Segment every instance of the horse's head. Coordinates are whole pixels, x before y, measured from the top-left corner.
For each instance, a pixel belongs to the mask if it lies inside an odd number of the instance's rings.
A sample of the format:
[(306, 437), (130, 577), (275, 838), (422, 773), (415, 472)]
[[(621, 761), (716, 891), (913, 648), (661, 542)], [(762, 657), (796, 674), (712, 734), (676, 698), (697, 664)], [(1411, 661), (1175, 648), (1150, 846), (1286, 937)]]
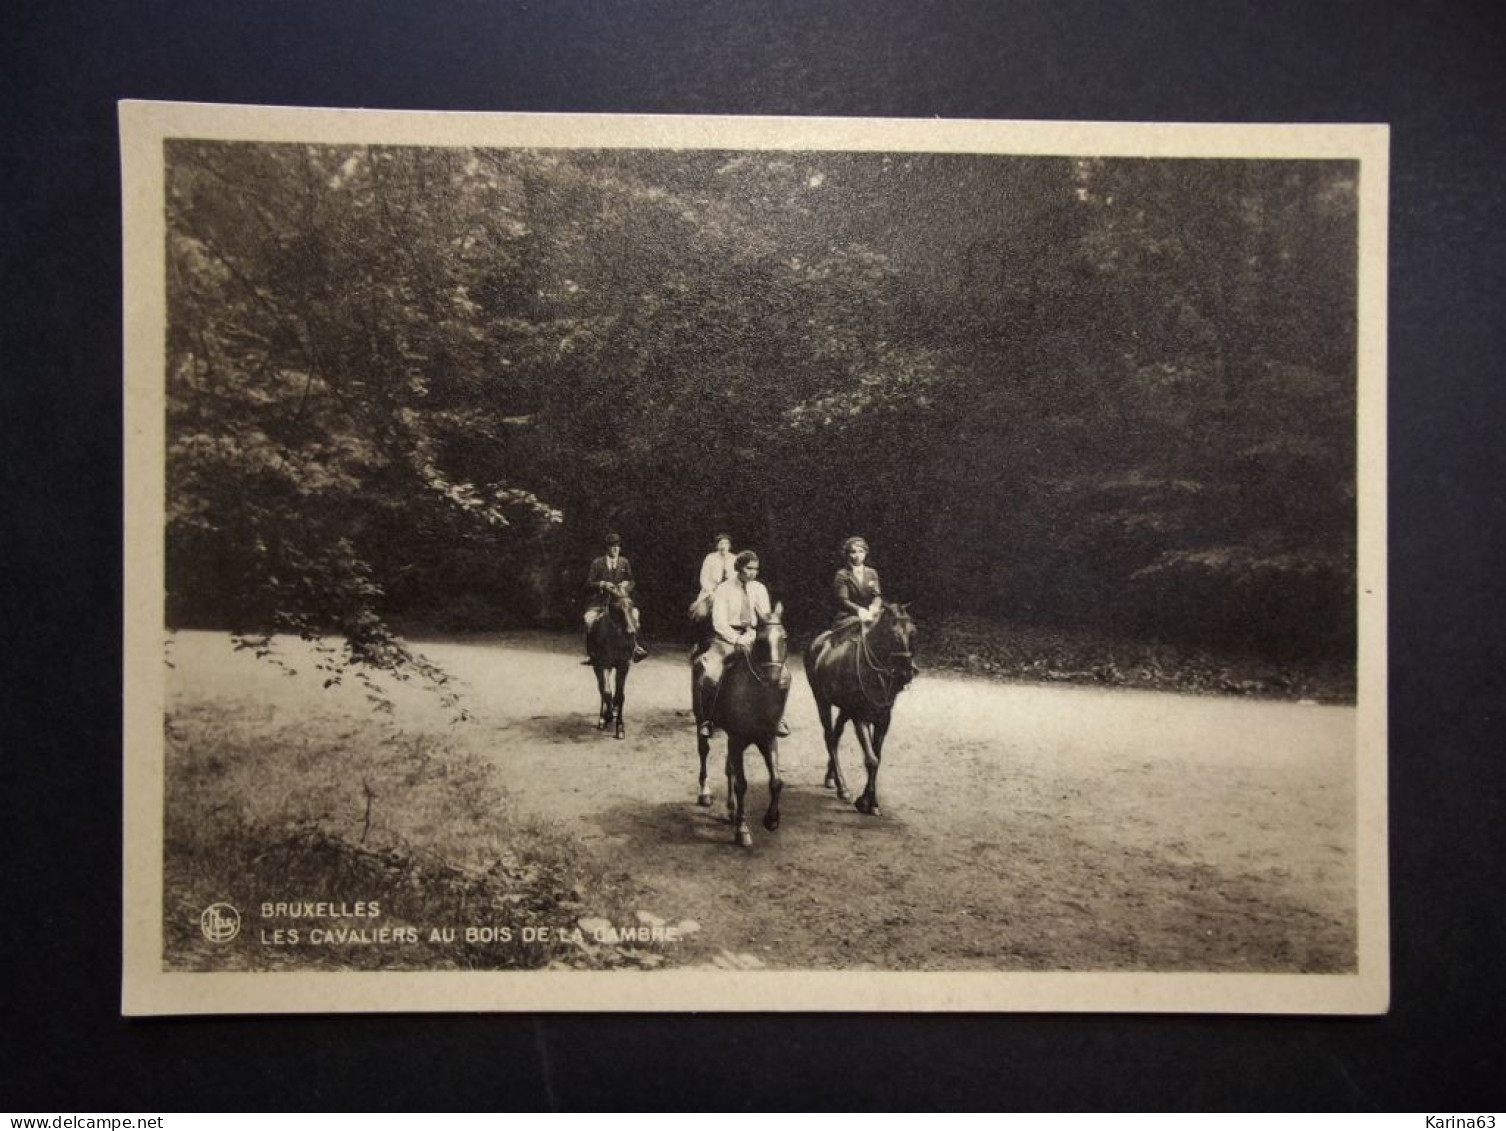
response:
[(769, 617), (758, 626), (752, 656), (754, 663), (771, 667), (782, 667), (786, 662), (788, 655), (788, 637), (782, 621), (782, 603), (776, 603)]
[(914, 659), (917, 640), (916, 626), (905, 603), (885, 605), (881, 617), (874, 623), (878, 631), (877, 650), (886, 665), (896, 672), (900, 687), (906, 686), (919, 673)]
[(612, 591), (608, 599), (608, 615), (615, 626), (621, 631), (628, 634), (633, 633), (632, 622), (632, 611), (633, 605), (629, 596), (623, 593)]

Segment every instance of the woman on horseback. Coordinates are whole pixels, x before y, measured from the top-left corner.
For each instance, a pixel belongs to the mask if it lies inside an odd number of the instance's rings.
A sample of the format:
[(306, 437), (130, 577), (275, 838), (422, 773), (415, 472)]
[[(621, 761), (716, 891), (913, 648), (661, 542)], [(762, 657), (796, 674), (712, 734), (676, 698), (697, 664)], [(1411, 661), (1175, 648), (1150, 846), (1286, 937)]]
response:
[(845, 539), (842, 549), (847, 566), (835, 574), (832, 590), (837, 607), (837, 615), (832, 627), (834, 631), (850, 628), (853, 624), (869, 624), (883, 608), (883, 602), (878, 572), (865, 564), (870, 547), (864, 538), (856, 536)]
[(713, 549), (704, 557), (699, 576), (699, 592), (689, 611), (690, 619), (701, 627), (704, 635), (709, 637), (713, 595), (722, 583), (733, 578), (736, 572), (731, 535), (718, 532), (713, 541)]
[(825, 783), (843, 799), (850, 797), (838, 761), (838, 747), (843, 729), (850, 720), (863, 751), (867, 783), (854, 805), (862, 812), (877, 816), (880, 811), (876, 783), (896, 696), (915, 679), (916, 629), (904, 603), (884, 604), (877, 572), (866, 565), (868, 546), (864, 538), (850, 537), (842, 546), (848, 565), (836, 574), (832, 588), (839, 612), (832, 629), (817, 636), (806, 651), (805, 670), (821, 721), (829, 760)]

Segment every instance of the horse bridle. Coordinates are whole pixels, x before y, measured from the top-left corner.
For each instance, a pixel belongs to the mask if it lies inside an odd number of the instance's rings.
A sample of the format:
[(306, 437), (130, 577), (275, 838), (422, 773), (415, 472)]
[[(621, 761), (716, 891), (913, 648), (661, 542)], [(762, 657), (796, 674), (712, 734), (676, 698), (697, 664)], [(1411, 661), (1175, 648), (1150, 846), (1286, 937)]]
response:
[(633, 605), (630, 595), (619, 593), (613, 591), (607, 605), (609, 615), (614, 611), (619, 613), (625, 625), (631, 630), (631, 612)]
[[(788, 656), (784, 661), (776, 662), (771, 661), (763, 664), (755, 663), (752, 658), (751, 650), (739, 647), (735, 654), (743, 658), (751, 675), (760, 686), (766, 686), (773, 675), (775, 669), (782, 673), (788, 667)], [(710, 712), (714, 714), (724, 683), (725, 676), (718, 681), (713, 694)], [(764, 621), (763, 625), (776, 625), (782, 627), (782, 620), (769, 619)], [(762, 666), (770, 669), (769, 677), (760, 676), (758, 668)]]
[[(782, 661), (767, 661), (759, 663), (755, 663), (752, 657), (752, 649), (739, 649), (739, 654), (744, 657), (751, 674), (760, 685), (764, 685), (773, 678), (776, 670), (782, 672), (788, 666), (788, 656)], [(774, 626), (783, 627), (782, 620), (770, 618), (763, 621), (762, 626)], [(767, 668), (770, 674), (766, 677), (759, 674), (759, 667)]]
[[(861, 625), (859, 635), (859, 648), (855, 650), (855, 668), (860, 692), (870, 705), (879, 711), (891, 708), (902, 686), (891, 691), (888, 677), (896, 677), (899, 671), (895, 666), (884, 666), (877, 661), (869, 644), (867, 627)], [(871, 696), (863, 681), (863, 662), (864, 658), (877, 677), (885, 699), (881, 701)], [(913, 671), (913, 653), (909, 648), (889, 653), (887, 660), (892, 665), (896, 659), (906, 661)]]

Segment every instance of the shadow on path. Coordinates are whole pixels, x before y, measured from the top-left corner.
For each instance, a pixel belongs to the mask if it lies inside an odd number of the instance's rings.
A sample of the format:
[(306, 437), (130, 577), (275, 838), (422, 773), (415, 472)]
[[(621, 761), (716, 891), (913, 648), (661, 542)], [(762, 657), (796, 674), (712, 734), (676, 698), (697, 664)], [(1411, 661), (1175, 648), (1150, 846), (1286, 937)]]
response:
[(577, 744), (589, 742), (614, 743), (632, 749), (635, 740), (641, 745), (682, 738), (687, 749), (694, 757), (695, 741), (693, 720), (689, 710), (658, 708), (635, 714), (629, 701), (625, 711), (625, 738), (619, 743), (610, 732), (597, 729), (597, 711), (578, 711), (565, 714), (538, 715), (511, 724), (507, 729), (520, 730), (529, 738), (553, 744)]
[[(781, 798), (781, 826), (772, 833), (761, 826), (769, 797), (766, 777), (755, 770), (750, 776), (745, 808), (754, 839), (753, 854), (810, 853), (813, 838), (820, 840), (823, 851), (839, 850), (844, 841), (856, 835), (865, 843), (888, 842), (899, 844), (909, 833), (903, 821), (886, 818), (867, 818), (826, 789), (786, 786)], [(671, 855), (683, 860), (683, 849), (725, 845), (730, 856), (747, 855), (750, 850), (737, 848), (732, 841), (732, 831), (726, 804), (726, 780), (719, 770), (707, 778), (715, 796), (710, 807), (697, 806), (695, 774), (685, 776), (684, 799), (645, 805), (619, 804), (606, 809), (594, 819), (599, 828), (637, 859), (662, 860)]]

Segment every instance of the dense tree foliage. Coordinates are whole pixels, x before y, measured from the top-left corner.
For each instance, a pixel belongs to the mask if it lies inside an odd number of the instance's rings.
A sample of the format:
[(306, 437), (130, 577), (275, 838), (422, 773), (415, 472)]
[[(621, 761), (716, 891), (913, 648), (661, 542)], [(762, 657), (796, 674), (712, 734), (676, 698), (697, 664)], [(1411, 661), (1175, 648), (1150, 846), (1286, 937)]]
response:
[(624, 533), (652, 633), (679, 627), (709, 535), (724, 527), (758, 550), (797, 627), (815, 628), (827, 618), (826, 589), (843, 535), (864, 532), (890, 589), (932, 615), (957, 612), (1022, 623), (1103, 624), (1155, 638), (1221, 639), (1276, 655), (1342, 655), (1353, 646), (1356, 167), (1345, 162), (1049, 159), (985, 155), (471, 150), (171, 142), (169, 146), (169, 623), (346, 635), (356, 659), (391, 664), (407, 655), (386, 626), (392, 615), (447, 629), (574, 620), (585, 569), (609, 526)]

